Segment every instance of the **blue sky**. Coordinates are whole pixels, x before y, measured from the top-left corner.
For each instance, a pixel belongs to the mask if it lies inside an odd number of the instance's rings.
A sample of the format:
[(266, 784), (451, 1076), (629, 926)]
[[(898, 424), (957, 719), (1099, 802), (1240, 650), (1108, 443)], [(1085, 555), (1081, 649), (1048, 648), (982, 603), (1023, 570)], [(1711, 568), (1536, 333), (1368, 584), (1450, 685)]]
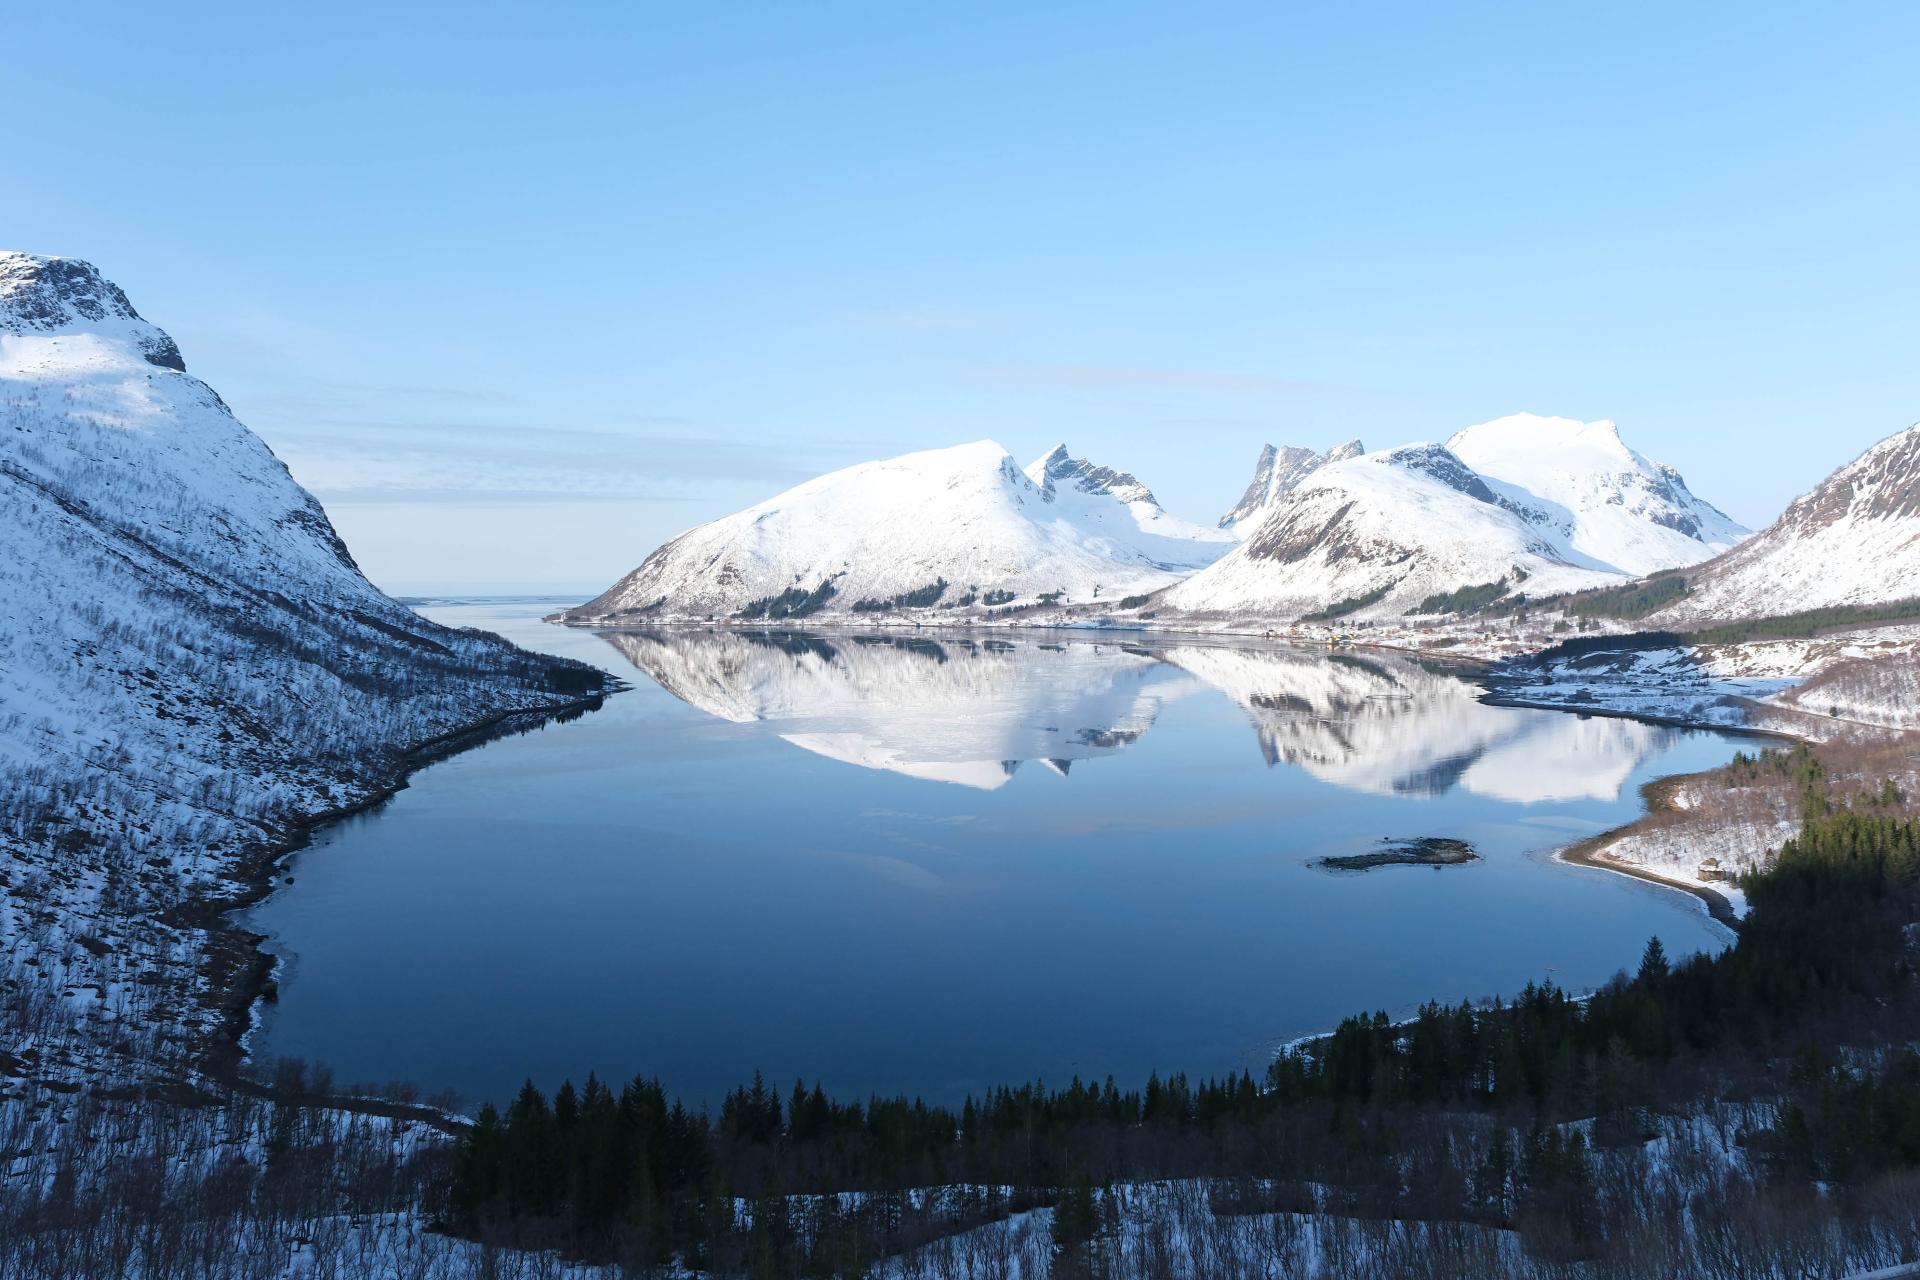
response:
[(1209, 520), (1239, 495), (1261, 442), (1402, 444), (1517, 410), (1619, 420), (1629, 443), (1682, 469), (1698, 492), (1754, 525), (1867, 444), (1920, 418), (1919, 5), (1481, 6), (762, 5), (446, 7), (40, 5), (8, 15), (7, 91), (16, 115), (0, 158), (0, 245), (95, 260), (322, 498), (370, 575), (389, 589), (598, 589), (672, 533), (828, 468), (904, 450), (992, 436), (1024, 460), (1056, 443), (1140, 474), (1175, 512)]

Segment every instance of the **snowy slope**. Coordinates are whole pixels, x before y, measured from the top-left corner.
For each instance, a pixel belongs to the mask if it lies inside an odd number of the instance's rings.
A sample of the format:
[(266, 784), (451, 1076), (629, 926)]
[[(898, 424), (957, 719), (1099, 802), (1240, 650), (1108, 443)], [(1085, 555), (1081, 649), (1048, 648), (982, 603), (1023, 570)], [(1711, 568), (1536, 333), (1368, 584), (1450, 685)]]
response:
[(1676, 470), (1648, 459), (1625, 444), (1614, 423), (1517, 414), (1467, 428), (1453, 435), (1446, 445), (1555, 545), (1560, 557), (1570, 562), (1637, 576), (1696, 563), (1729, 549), (1751, 532), (1692, 494)]
[(1028, 604), (1059, 591), (1067, 601), (1113, 598), (1166, 586), (1226, 543), (1157, 512), (1150, 494), (1129, 477), (1064, 458), (1058, 478), (1044, 468), (1038, 484), (997, 443), (984, 441), (861, 464), (808, 481), (753, 507), (690, 530), (661, 547), (605, 594), (564, 615), (568, 622), (591, 624), (677, 617), (751, 618), (848, 614), (858, 605), (927, 607), (952, 612), (997, 603)]
[[(62, 957), (35, 970), (48, 983), (101, 982), (144, 966), (138, 997), (156, 1007), (148, 1026), (219, 1016), (184, 988), (205, 981), (204, 931), (154, 921), (199, 898), (233, 895), (251, 856), (302, 817), (363, 799), (397, 780), (405, 747), (506, 711), (564, 701), (598, 678), (483, 635), (436, 627), (384, 596), (362, 577), (319, 506), (207, 385), (188, 375), (178, 348), (88, 263), (0, 252), (0, 633), (0, 941)], [(52, 938), (21, 942), (27, 912), (53, 914)], [(82, 934), (117, 941), (108, 952), (71, 948), (61, 939)]]
[(1567, 563), (1553, 540), (1514, 510), (1490, 486), (1442, 445), (1421, 444), (1373, 453), (1319, 467), (1297, 485), (1287, 500), (1273, 507), (1236, 550), (1160, 597), (1167, 607), (1200, 614), (1296, 618), (1336, 609), (1341, 616), (1363, 617), (1405, 614), (1433, 594), (1498, 580), (1525, 581), (1530, 593), (1572, 590), (1618, 580), (1618, 574)]
[(1054, 501), (1058, 517), (1080, 528), (1108, 531), (1114, 538), (1139, 548), (1157, 563), (1171, 568), (1198, 569), (1220, 558), (1236, 541), (1231, 533), (1185, 521), (1165, 511), (1149, 489), (1130, 474), (1072, 457), (1063, 443), (1028, 465), (1024, 474)]
[(1366, 451), (1360, 441), (1354, 438), (1323, 453), (1299, 446), (1286, 446), (1277, 450), (1272, 444), (1264, 445), (1257, 461), (1253, 479), (1237, 503), (1218, 519), (1218, 527), (1243, 537), (1259, 525), (1268, 508), (1294, 490), (1303, 479), (1321, 466), (1359, 456)]
[(1775, 523), (1727, 553), (1687, 573), (1688, 595), (1649, 621), (1668, 626), (1790, 613), (1838, 605), (1866, 605), (1920, 597), (1920, 423), (1878, 443), (1791, 504)]

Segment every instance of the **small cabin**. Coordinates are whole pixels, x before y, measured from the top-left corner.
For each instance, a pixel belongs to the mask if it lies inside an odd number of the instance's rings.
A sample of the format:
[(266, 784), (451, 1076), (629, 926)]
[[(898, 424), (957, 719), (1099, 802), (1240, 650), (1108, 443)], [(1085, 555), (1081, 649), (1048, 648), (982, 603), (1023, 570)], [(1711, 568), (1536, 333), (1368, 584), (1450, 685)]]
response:
[(1698, 878), (1703, 881), (1722, 881), (1728, 878), (1727, 874), (1719, 860), (1715, 857), (1709, 856), (1700, 862), (1697, 869)]

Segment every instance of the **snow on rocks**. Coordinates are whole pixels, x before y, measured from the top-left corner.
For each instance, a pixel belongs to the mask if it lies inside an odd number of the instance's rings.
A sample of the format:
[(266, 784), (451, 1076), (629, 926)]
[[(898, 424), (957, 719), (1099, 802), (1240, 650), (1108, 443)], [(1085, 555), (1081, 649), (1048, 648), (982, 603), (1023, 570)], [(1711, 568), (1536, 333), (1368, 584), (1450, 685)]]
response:
[(1787, 614), (1834, 606), (1883, 604), (1920, 596), (1920, 423), (1873, 446), (1792, 504), (1772, 526), (1687, 575), (1688, 594), (1649, 620), (1656, 625), (1680, 625)]
[(1167, 517), (1149, 491), (1130, 476), (1072, 458), (1058, 448), (1024, 471), (998, 443), (982, 441), (857, 465), (817, 478), (742, 511), (693, 529), (666, 543), (603, 595), (563, 615), (570, 623), (599, 624), (679, 619), (744, 620), (870, 615), (906, 609), (958, 620), (997, 606), (1117, 599), (1166, 586), (1231, 546), (1230, 536)]
[(1747, 532), (1690, 492), (1678, 473), (1627, 448), (1612, 425), (1518, 415), (1462, 430), (1447, 445), (1415, 444), (1365, 455), (1356, 440), (1326, 451), (1265, 446), (1243, 498), (1211, 530), (1171, 516), (1134, 476), (1072, 456), (1062, 444), (1022, 470), (991, 440), (848, 467), (678, 536), (600, 597), (564, 616), (572, 623), (603, 625), (644, 621), (755, 621), (889, 612), (931, 625), (974, 622), (999, 611), (1137, 611), (1148, 596), (1189, 623), (1334, 617), (1376, 618), (1456, 608), (1446, 597), (1467, 588), (1539, 596), (1616, 583), (1630, 575), (1698, 562), (1732, 545)]
[(1264, 446), (1257, 460), (1253, 479), (1239, 501), (1218, 519), (1218, 527), (1242, 538), (1258, 526), (1270, 508), (1289, 494), (1310, 474), (1324, 465), (1360, 456), (1365, 450), (1361, 442), (1354, 438), (1323, 453), (1299, 446), (1287, 446), (1277, 449), (1271, 443)]
[(1731, 548), (1752, 532), (1692, 494), (1678, 472), (1627, 447), (1612, 421), (1587, 422), (1522, 413), (1465, 428), (1447, 441), (1447, 448), (1488, 482), (1523, 519), (1550, 536), (1563, 560), (1635, 576), (1690, 565)]
[(1429, 597), (1477, 584), (1526, 582), (1530, 593), (1574, 590), (1618, 580), (1613, 571), (1568, 563), (1553, 540), (1502, 503), (1489, 485), (1443, 446), (1419, 443), (1320, 466), (1300, 482), (1229, 555), (1159, 597), (1167, 608), (1198, 615), (1279, 618), (1396, 616), (1422, 610)]
[(225, 985), (250, 960), (214, 908), (252, 892), (266, 857), (308, 817), (372, 800), (404, 776), (406, 748), (501, 714), (577, 700), (598, 678), (488, 636), (434, 626), (380, 593), (360, 573), (317, 503), (207, 385), (186, 374), (177, 346), (86, 262), (0, 252), (0, 546), (0, 847), (0, 980), (14, 1073), (40, 1079), (192, 1074), (211, 1033), (228, 1017)]
[(1613, 424), (1518, 414), (1463, 429), (1443, 444), (1410, 445), (1369, 454), (1263, 453), (1253, 489), (1224, 519), (1245, 539), (1242, 548), (1160, 597), (1168, 607), (1203, 618), (1379, 618), (1456, 609), (1446, 597), (1467, 587), (1540, 596), (1597, 586), (1653, 571), (1697, 563), (1731, 547), (1748, 532), (1690, 491), (1677, 472), (1628, 448)]
[(1633, 637), (1622, 637), (1619, 647), (1601, 647), (1570, 655), (1521, 658), (1502, 663), (1488, 679), (1498, 701), (1575, 710), (1602, 711), (1703, 725), (1746, 726), (1751, 714), (1746, 701), (1771, 696), (1791, 685), (1791, 679), (1718, 675), (1684, 645), (1639, 648)]

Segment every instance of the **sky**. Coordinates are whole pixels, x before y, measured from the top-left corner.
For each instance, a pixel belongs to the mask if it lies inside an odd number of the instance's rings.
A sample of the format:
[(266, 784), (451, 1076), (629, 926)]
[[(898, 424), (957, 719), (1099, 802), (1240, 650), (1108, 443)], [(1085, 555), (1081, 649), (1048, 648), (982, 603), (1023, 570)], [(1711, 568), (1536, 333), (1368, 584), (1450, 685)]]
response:
[(1055, 445), (1138, 474), (1176, 514), (1209, 521), (1239, 497), (1261, 444), (1411, 443), (1518, 410), (1618, 422), (1629, 444), (1682, 470), (1695, 492), (1755, 527), (1858, 450), (1920, 418), (1920, 76), (1920, 5), (1312, 5), (124, 5), (18, 5), (6, 16), (8, 129), (0, 146), (0, 246), (91, 259), (179, 342), (188, 361), (321, 499), (370, 577), (391, 591), (597, 592), (672, 534), (829, 469), (900, 452), (991, 437), (1025, 461)]

